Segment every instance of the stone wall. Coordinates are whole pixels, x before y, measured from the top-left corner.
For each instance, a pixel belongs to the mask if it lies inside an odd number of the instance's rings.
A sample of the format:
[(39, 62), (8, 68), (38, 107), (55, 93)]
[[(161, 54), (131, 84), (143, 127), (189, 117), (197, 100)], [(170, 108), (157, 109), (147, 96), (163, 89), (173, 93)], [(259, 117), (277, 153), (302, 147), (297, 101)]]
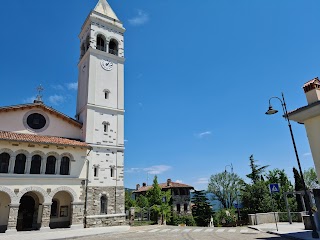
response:
[(18, 216), (19, 204), (11, 204), (10, 206), (10, 210), (8, 222), (8, 230), (14, 230), (16, 229), (17, 221)]
[(124, 201), (125, 197), (124, 187), (96, 187), (88, 186), (88, 195), (87, 210), (87, 214), (88, 216), (95, 215), (100, 215), (101, 213), (100, 200), (101, 196), (105, 195), (107, 198), (107, 214), (113, 214), (124, 213), (125, 211)]
[(87, 218), (87, 227), (89, 228), (100, 227), (115, 226), (128, 225), (125, 214), (114, 214), (114, 216), (110, 215), (100, 216), (91, 216)]
[[(192, 214), (190, 203), (191, 202), (190, 197), (189, 195), (176, 195), (172, 196), (172, 201), (173, 211), (177, 212), (177, 204), (180, 204), (180, 210), (181, 208), (180, 214), (185, 215), (185, 214), (188, 215)], [(188, 204), (188, 211), (184, 212), (184, 204)]]
[(84, 203), (72, 203), (72, 214), (71, 212), (72, 220), (71, 225), (79, 225), (83, 224), (84, 212)]

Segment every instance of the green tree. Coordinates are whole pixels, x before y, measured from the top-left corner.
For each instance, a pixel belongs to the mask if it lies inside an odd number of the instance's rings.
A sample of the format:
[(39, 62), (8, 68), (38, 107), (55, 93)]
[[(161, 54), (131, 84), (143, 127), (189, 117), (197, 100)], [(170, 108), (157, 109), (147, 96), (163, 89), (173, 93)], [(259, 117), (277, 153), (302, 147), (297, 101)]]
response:
[(320, 188), (318, 180), (317, 175), (314, 168), (313, 167), (309, 168), (310, 169), (304, 171), (304, 176), (306, 187), (309, 189)]
[(209, 203), (208, 202), (205, 191), (195, 191), (191, 201), (194, 204), (192, 208), (192, 213), (197, 226), (201, 226), (206, 227), (209, 225), (212, 214), (213, 214), (212, 209)]
[(234, 173), (230, 173), (225, 171), (225, 172), (220, 173), (212, 175), (210, 178), (208, 186), (208, 192), (213, 193), (214, 197), (213, 196), (214, 200), (219, 200), (222, 204), (224, 208), (231, 208), (233, 204), (237, 199), (238, 192), (240, 188), (243, 184), (243, 180), (236, 174)]
[[(285, 212), (286, 210), (286, 206), (285, 201), (283, 195), (285, 192), (289, 192), (293, 191), (293, 187), (287, 176), (287, 175), (283, 169), (281, 170), (276, 168), (270, 171), (266, 174), (267, 181), (265, 182), (268, 184), (275, 183), (279, 183), (280, 185), (280, 192), (278, 193), (273, 193), (272, 196), (275, 202), (275, 209), (279, 211)], [(295, 201), (293, 201), (293, 195), (288, 195), (287, 197), (290, 208), (290, 209), (295, 210), (296, 206), (295, 205)]]
[(136, 203), (136, 205), (141, 208), (148, 208), (149, 206), (149, 202), (147, 197), (143, 195), (141, 195), (137, 198)]
[(132, 200), (132, 192), (127, 190), (125, 192), (125, 210), (129, 210), (131, 207), (135, 207), (136, 206), (136, 202), (133, 198)]
[(167, 218), (168, 219), (171, 215), (171, 203), (170, 205), (171, 199), (171, 191), (164, 191), (162, 192), (161, 193), (161, 203), (157, 205), (153, 205), (152, 208), (157, 214), (159, 217), (160, 215), (161, 223), (162, 224), (166, 225)]
[[(303, 182), (301, 177), (297, 169), (293, 167), (293, 171), (295, 183), (294, 188), (295, 191), (303, 191), (304, 187), (303, 186)], [(296, 194), (297, 207), (297, 211), (301, 212), (302, 210), (303, 212), (303, 205), (301, 199), (300, 194)]]
[(152, 187), (151, 189), (147, 191), (146, 196), (148, 199), (148, 203), (149, 201), (150, 206), (156, 205), (160, 205), (162, 201), (162, 194), (161, 189), (158, 183), (157, 176), (155, 176), (153, 182)]
[(251, 172), (250, 174), (246, 175), (249, 179), (251, 179), (253, 183), (256, 183), (262, 179), (262, 174), (268, 166), (268, 165), (260, 167), (260, 166), (256, 164), (257, 160), (254, 159), (253, 155), (251, 155), (249, 159), (250, 160), (250, 164)]
[(259, 213), (257, 212), (263, 213), (268, 212), (273, 210), (271, 202), (271, 199), (269, 190), (265, 182), (261, 181), (259, 181), (254, 184), (246, 184), (244, 188), (241, 191), (241, 198), (243, 207), (245, 212), (252, 214), (253, 213)]

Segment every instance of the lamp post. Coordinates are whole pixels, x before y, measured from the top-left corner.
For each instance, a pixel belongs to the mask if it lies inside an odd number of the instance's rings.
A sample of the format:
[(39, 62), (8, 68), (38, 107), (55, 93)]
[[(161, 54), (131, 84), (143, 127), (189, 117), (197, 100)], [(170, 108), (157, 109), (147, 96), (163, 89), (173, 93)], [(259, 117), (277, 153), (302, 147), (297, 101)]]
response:
[(282, 92), (282, 100), (278, 97), (271, 97), (269, 100), (269, 108), (267, 112), (264, 114), (270, 115), (275, 114), (279, 111), (272, 108), (271, 101), (273, 99), (277, 99), (281, 102), (282, 110), (283, 108), (284, 117), (286, 120), (289, 128), (292, 141), (296, 158), (298, 164), (299, 170), (303, 184), (304, 191), (306, 198), (306, 206), (309, 213), (311, 223), (312, 227), (312, 237), (315, 238), (319, 238), (319, 235), (316, 228), (310, 203), (311, 203), (309, 195), (308, 195), (302, 170), (297, 150), (293, 133), (291, 124), (287, 110), (284, 94)]

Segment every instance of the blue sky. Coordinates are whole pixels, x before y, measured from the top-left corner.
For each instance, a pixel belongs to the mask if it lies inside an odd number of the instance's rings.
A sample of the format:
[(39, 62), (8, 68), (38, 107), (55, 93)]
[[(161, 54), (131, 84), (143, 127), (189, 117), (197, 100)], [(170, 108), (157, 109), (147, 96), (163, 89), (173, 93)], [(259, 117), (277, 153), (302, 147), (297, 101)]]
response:
[[(278, 168), (285, 169), (292, 179), (292, 166), (297, 166), (287, 125), (281, 115), (265, 116), (269, 98), (284, 91), (289, 111), (306, 104), (306, 99), (301, 87), (307, 81), (320, 75), (320, 38), (318, 13), (320, 2), (315, 0), (306, 1), (288, 0), (279, 1), (231, 0), (164, 0), (160, 1), (140, 0), (108, 0), (127, 30), (125, 36), (126, 59), (125, 80), (126, 121), (125, 126), (126, 149), (125, 160), (125, 187), (134, 187), (136, 183), (146, 182), (148, 174), (150, 184), (154, 174), (158, 174), (159, 181), (163, 182), (168, 178), (192, 185), (199, 189), (206, 189), (206, 183), (211, 174), (224, 171), (226, 165), (233, 163), (235, 172), (244, 178), (249, 172), (249, 157), (252, 153), (260, 165), (270, 165), (269, 169)], [(95, 6), (97, 0), (40, 1), (9, 0), (1, 2), (0, 17), (2, 24), (0, 43), (2, 47), (0, 62), (0, 76), (2, 87), (0, 105), (4, 106), (28, 102), (36, 93), (35, 88), (41, 83), (45, 88), (44, 97), (45, 103), (71, 116), (75, 115), (77, 68), (79, 53), (79, 41), (77, 37), (81, 27), (90, 10)], [(314, 166), (304, 126), (292, 123), (303, 168)], [(274, 100), (274, 106), (280, 110), (280, 103)]]

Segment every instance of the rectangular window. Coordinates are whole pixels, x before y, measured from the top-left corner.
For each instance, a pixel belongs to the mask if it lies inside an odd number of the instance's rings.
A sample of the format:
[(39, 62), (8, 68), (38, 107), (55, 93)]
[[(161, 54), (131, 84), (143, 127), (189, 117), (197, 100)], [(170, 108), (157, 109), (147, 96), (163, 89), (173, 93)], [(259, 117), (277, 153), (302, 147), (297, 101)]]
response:
[(181, 208), (180, 204), (177, 204), (177, 212), (180, 213), (181, 212)]
[(188, 204), (184, 204), (184, 212), (187, 212), (188, 210)]
[(94, 167), (94, 177), (98, 177), (98, 168), (96, 167)]
[(114, 168), (111, 168), (110, 171), (111, 171), (110, 174), (111, 172), (111, 177), (114, 177)]

